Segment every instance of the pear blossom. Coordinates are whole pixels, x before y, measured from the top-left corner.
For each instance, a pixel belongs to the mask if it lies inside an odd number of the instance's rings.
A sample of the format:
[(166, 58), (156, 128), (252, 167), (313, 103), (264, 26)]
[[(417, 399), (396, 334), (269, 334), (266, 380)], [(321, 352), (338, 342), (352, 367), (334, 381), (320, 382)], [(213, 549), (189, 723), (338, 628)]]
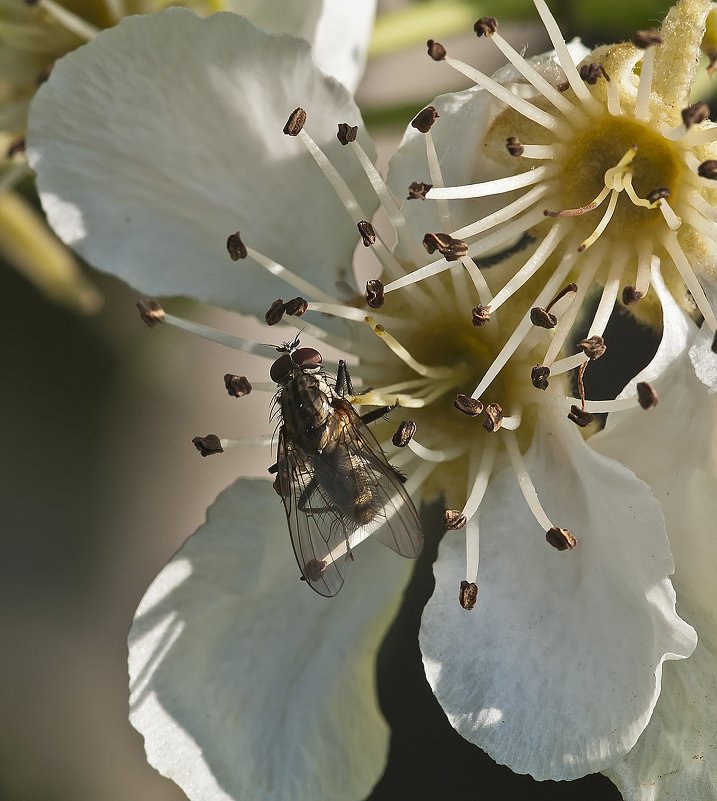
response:
[[(206, 20), (176, 9), (152, 17), (127, 20), (59, 63), (33, 103), (28, 150), (48, 219), (61, 238), (95, 266), (119, 276), (150, 296), (180, 294), (294, 326), (351, 359), (357, 406), (398, 406), (389, 422), (376, 423), (376, 435), (417, 501), (443, 498), (447, 532), (435, 567), (436, 590), (424, 613), (420, 639), (428, 679), (452, 726), (498, 761), (539, 778), (571, 779), (615, 764), (634, 746), (658, 703), (664, 661), (686, 659), (695, 648), (694, 630), (677, 615), (670, 577), (674, 567), (662, 511), (649, 486), (619, 462), (591, 450), (581, 433), (599, 412), (654, 414), (655, 396), (648, 380), (613, 402), (586, 399), (582, 376), (605, 351), (604, 328), (615, 298), (604, 294), (578, 353), (546, 364), (546, 348), (559, 356), (594, 281), (600, 280), (608, 247), (607, 233), (578, 251), (586, 236), (546, 224), (542, 209), (530, 225), (514, 212), (524, 197), (501, 207), (494, 196), (466, 203), (441, 192), (449, 180), (505, 168), (475, 160), (498, 139), (493, 96), (523, 98), (529, 88), (516, 79), (522, 69), (544, 94), (574, 103), (561, 89), (577, 69), (562, 38), (555, 36), (556, 52), (528, 62), (508, 49), (515, 66), (467, 91), (438, 99), (414, 119), (384, 181), (374, 165), (372, 145), (349, 92), (314, 68), (307, 43), (261, 32), (241, 17), (219, 15)], [(208, 521), (160, 573), (139, 608), (130, 638), (131, 720), (144, 735), (149, 760), (194, 798), (352, 798), (368, 792), (385, 759), (387, 735), (371, 691), (373, 655), (407, 580), (407, 564), (370, 542), (360, 547), (346, 587), (332, 608), (300, 585), (271, 483), (240, 480), (210, 508)], [(175, 315), (147, 299), (139, 304), (145, 323), (163, 323), (254, 355), (275, 356), (271, 347)], [(362, 292), (351, 288), (351, 256), (358, 241), (375, 257), (378, 274)], [(240, 438), (221, 433), (197, 442), (204, 455), (271, 439), (269, 434)], [(275, 392), (273, 381), (229, 375), (226, 390), (237, 397), (249, 390)], [(527, 178), (495, 177), (509, 192), (538, 183), (550, 172), (543, 164)], [(628, 193), (632, 150), (610, 179), (609, 193)], [(397, 243), (370, 222), (379, 203), (390, 221)], [(526, 157), (550, 161), (546, 143), (536, 142)], [(537, 284), (524, 276), (550, 264), (550, 276)], [(589, 110), (592, 106), (582, 82), (571, 90)], [(558, 29), (540, 0), (535, 2), (551, 33)], [(655, 208), (663, 221), (669, 217), (662, 194)], [(572, 395), (567, 375), (577, 369), (577, 395)], [(410, 417), (392, 439), (398, 416)]]

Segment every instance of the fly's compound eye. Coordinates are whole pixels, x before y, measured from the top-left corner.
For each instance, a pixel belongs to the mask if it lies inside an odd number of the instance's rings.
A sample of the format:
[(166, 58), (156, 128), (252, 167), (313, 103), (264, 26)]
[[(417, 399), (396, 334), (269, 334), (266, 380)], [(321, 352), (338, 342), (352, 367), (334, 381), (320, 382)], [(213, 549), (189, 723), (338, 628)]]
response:
[[(290, 374), (294, 366), (295, 366), (290, 354), (287, 353), (275, 360), (270, 369), (270, 377), (275, 383), (279, 383)], [(303, 350), (310, 350), (308, 349), (300, 349)]]
[(321, 365), (322, 361), (322, 356), (316, 349), (308, 347), (302, 347), (293, 352), (292, 358), (295, 365), (302, 368)]

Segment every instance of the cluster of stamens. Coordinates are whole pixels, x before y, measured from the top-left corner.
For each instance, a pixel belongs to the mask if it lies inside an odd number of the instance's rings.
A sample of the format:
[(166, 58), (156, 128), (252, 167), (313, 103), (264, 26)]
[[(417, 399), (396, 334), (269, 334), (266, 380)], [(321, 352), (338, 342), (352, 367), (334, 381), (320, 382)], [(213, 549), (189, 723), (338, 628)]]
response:
[[(532, 101), (448, 55), (444, 47), (431, 39), (428, 44), (429, 56), (459, 71), (544, 133), (549, 142), (524, 143), (516, 134), (502, 139), (509, 159), (526, 160), (527, 169), (505, 177), (463, 186), (446, 186), (432, 130), (441, 118), (432, 106), (420, 112), (411, 124), (424, 137), (428, 175), (417, 175), (404, 202), (436, 202), (441, 232), (418, 231), (357, 140), (357, 126), (339, 122), (337, 138), (358, 160), (412, 263), (400, 262), (335, 166), (307, 131), (307, 113), (299, 107), (289, 118), (283, 132), (301, 141), (353, 220), (362, 244), (376, 256), (382, 275), (366, 284), (365, 307), (338, 299), (245, 243), (239, 231), (228, 236), (227, 249), (232, 261), (251, 260), (302, 294), (289, 300), (276, 299), (267, 307), (266, 324), (287, 323), (359, 360), (352, 368), (354, 383), (370, 388), (350, 398), (356, 405), (403, 407), (413, 415), (381, 443), (393, 463), (408, 474), (408, 490), (447, 491), (459, 476), (466, 488), (461, 508), (445, 511), (445, 528), (466, 530), (466, 574), (458, 598), (465, 609), (476, 605), (479, 550), (477, 516), (499, 456), (512, 467), (523, 495), (549, 544), (560, 552), (575, 549), (579, 539), (547, 517), (523, 458), (533, 429), (525, 409), (559, 408), (577, 427), (589, 427), (594, 414), (655, 406), (656, 389), (643, 382), (631, 397), (610, 401), (586, 400), (583, 379), (586, 368), (606, 353), (605, 329), (618, 299), (632, 307), (648, 295), (656, 270), (675, 267), (710, 329), (717, 330), (717, 320), (677, 235), (685, 225), (717, 241), (717, 213), (703, 195), (717, 188), (717, 161), (698, 161), (694, 149), (717, 140), (717, 127), (699, 127), (706, 119), (703, 104), (684, 109), (682, 124), (672, 129), (651, 118), (651, 85), (660, 38), (656, 31), (640, 31), (633, 40), (643, 52), (635, 105), (624, 109), (617, 87), (602, 64), (575, 66), (544, 0), (534, 0), (555, 48), (566, 82), (555, 87), (499, 35), (494, 17), (476, 22), (475, 33), (492, 41), (535, 91), (538, 100)], [(578, 139), (587, 148), (592, 130), (623, 123), (641, 139), (629, 145), (597, 177), (599, 191), (575, 207), (550, 206), (551, 200), (561, 200), (562, 167)], [(658, 185), (637, 191), (641, 148), (655, 138), (675, 154), (677, 186)], [(140, 310), (148, 325), (161, 320), (246, 352), (276, 356), (272, 348), (168, 315), (146, 301)], [(460, 228), (454, 227), (452, 202), (501, 194), (513, 197), (504, 207)], [(624, 239), (620, 248), (606, 234), (621, 214), (633, 221), (631, 207), (648, 216), (649, 234)], [(491, 286), (485, 266), (527, 249), (530, 253), (499, 289)], [(576, 331), (586, 298), (595, 284), (603, 286), (591, 321), (584, 323), (575, 353), (562, 354)], [(229, 394), (240, 398), (253, 388), (275, 392), (276, 386), (230, 375), (224, 381)], [(194, 441), (204, 456), (246, 442), (215, 436)], [(353, 325), (355, 334), (346, 340), (324, 323), (329, 316)], [(567, 396), (565, 376), (575, 370), (579, 397)], [(598, 221), (586, 228), (582, 221), (606, 205)], [(604, 84), (604, 105), (587, 87)], [(525, 293), (537, 283), (539, 291), (526, 302)]]

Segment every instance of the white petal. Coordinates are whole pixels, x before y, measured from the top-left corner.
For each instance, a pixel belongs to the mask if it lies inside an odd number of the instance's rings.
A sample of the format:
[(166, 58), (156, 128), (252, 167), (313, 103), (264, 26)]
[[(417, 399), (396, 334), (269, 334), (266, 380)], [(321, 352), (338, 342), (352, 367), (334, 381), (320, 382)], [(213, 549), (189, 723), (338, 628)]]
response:
[(361, 123), (359, 111), (344, 88), (315, 69), (307, 43), (287, 36), (269, 36), (238, 15), (221, 13), (204, 20), (181, 8), (160, 14), (129, 18), (60, 61), (32, 104), (29, 134), (29, 154), (49, 221), (61, 237), (93, 265), (118, 276), (150, 295), (180, 294), (243, 311), (263, 314), (275, 297), (297, 294), (248, 259), (233, 264), (225, 250), (226, 237), (239, 228), (245, 243), (332, 292), (339, 271), (349, 264), (358, 236), (355, 226), (300, 141), (281, 132), (290, 113), (300, 104), (310, 115), (306, 127), (355, 189), (368, 216), (374, 200), (354, 155), (335, 140), (337, 122)]
[(696, 374), (700, 381), (708, 387), (711, 394), (717, 392), (717, 356), (712, 348), (714, 340), (714, 334), (709, 330), (708, 326), (703, 325), (689, 353)]
[(241, 480), (220, 495), (209, 511), (208, 522), (190, 539), (155, 580), (138, 609), (130, 635), (131, 722), (143, 735), (149, 763), (179, 784), (192, 801), (297, 801), (338, 801), (365, 797), (380, 775), (386, 756), (389, 732), (378, 710), (375, 689), (375, 655), (398, 604), (411, 565), (372, 542), (361, 545), (344, 589), (336, 599), (322, 599), (300, 582), (280, 504), (268, 480)]
[(435, 567), (436, 591), (425, 609), (421, 630), (421, 643), (428, 680), (450, 721), (460, 734), (515, 771), (542, 779), (573, 779), (606, 766), (631, 748), (648, 722), (658, 696), (663, 660), (687, 657), (695, 647), (694, 631), (675, 614), (675, 596), (668, 578), (673, 566), (660, 509), (646, 486), (620, 465), (591, 452), (573, 426), (554, 414), (542, 417), (525, 460), (543, 504), (556, 525), (568, 527), (578, 539), (576, 551), (560, 553), (550, 547), (523, 500), (511, 470), (505, 468), (491, 484), (481, 515), (481, 562), (478, 604), (472, 612), (462, 610), (456, 599), (464, 561), (463, 538), (449, 532), (443, 540)]

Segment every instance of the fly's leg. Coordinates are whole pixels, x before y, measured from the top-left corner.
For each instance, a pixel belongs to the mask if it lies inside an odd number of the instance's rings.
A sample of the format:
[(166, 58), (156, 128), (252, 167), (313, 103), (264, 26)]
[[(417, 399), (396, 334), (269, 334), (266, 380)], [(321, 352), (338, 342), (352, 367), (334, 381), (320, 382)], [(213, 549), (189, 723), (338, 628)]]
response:
[(339, 397), (344, 397), (346, 394), (353, 395), (353, 387), (348, 368), (344, 360), (339, 360), (337, 374), (337, 378), (335, 386), (335, 390)]

